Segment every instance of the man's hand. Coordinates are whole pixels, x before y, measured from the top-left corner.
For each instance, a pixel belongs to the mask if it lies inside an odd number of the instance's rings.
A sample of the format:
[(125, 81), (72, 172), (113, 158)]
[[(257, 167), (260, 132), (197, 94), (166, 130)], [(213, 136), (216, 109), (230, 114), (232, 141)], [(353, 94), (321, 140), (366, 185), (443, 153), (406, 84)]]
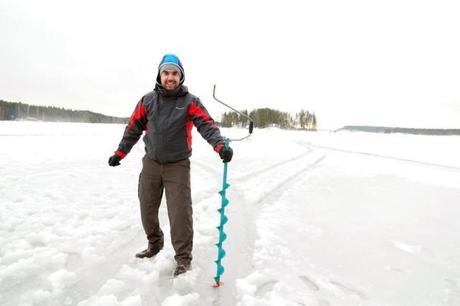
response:
[(232, 148), (229, 147), (227, 148), (224, 146), (223, 145), (219, 152), (219, 155), (223, 162), (226, 163), (231, 161), (233, 155), (233, 151)]
[(116, 154), (115, 154), (109, 158), (108, 163), (110, 166), (114, 167), (120, 165), (120, 161), (122, 158)]

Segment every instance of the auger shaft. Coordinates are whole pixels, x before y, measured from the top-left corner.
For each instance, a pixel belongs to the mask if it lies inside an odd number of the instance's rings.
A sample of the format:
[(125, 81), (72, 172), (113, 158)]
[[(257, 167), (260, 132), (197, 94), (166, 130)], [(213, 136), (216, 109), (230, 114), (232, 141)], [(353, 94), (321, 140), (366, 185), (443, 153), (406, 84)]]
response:
[[(226, 196), (226, 190), (231, 186), (227, 183), (227, 179), (228, 163), (226, 162), (224, 163), (223, 178), (222, 189), (219, 193), (221, 196), (221, 207), (217, 210), (220, 214), (220, 223), (218, 227), (219, 234), (218, 241), (216, 245), (218, 249), (217, 255), (217, 259), (215, 262), (217, 266), (216, 275), (214, 278), (215, 282), (216, 282), (215, 287), (219, 287), (221, 285), (220, 278), (224, 271), (224, 267), (221, 260), (225, 257), (225, 251), (223, 248), (223, 242), (226, 240), (227, 236), (224, 230), (224, 226), (227, 222), (228, 218), (225, 214), (225, 207), (229, 205), (229, 201)], [(230, 140), (226, 138), (224, 145), (228, 149)]]
[[(224, 163), (223, 180), (222, 189), (219, 193), (222, 199), (221, 202), (221, 208), (217, 210), (220, 214), (220, 225), (216, 228), (219, 230), (219, 234), (218, 241), (216, 245), (218, 249), (217, 256), (217, 260), (215, 260), (217, 267), (216, 275), (214, 279), (216, 283), (214, 286), (216, 288), (220, 287), (222, 284), (220, 280), (221, 276), (224, 272), (224, 267), (221, 260), (225, 257), (225, 251), (223, 248), (223, 242), (226, 240), (227, 236), (224, 230), (224, 225), (228, 222), (228, 218), (225, 214), (225, 207), (229, 205), (229, 201), (226, 196), (226, 191), (230, 186), (227, 182), (227, 176), (228, 162)], [(249, 133), (247, 136), (237, 139), (231, 139), (225, 138), (224, 144), (225, 148), (229, 148), (229, 143), (232, 141), (241, 141), (248, 138), (252, 133), (254, 124), (252, 119), (248, 115), (241, 112), (223, 102), (216, 97), (216, 85), (214, 85), (213, 92), (213, 98), (219, 103), (230, 109), (249, 120)]]

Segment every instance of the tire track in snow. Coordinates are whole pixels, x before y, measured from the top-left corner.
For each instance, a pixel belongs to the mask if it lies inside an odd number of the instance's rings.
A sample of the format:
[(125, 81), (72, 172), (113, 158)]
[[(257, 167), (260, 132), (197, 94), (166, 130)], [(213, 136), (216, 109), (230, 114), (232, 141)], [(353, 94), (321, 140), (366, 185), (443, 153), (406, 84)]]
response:
[[(274, 201), (281, 196), (291, 188), (290, 183), (294, 182), (298, 177), (314, 168), (327, 157), (327, 153), (323, 153), (320, 157), (315, 159), (312, 163), (307, 164), (287, 177), (279, 181), (278, 184), (273, 187), (272, 190), (262, 195), (255, 203), (259, 204), (266, 202), (270, 203)], [(298, 167), (294, 168), (298, 169)]]
[(460, 167), (453, 166), (433, 163), (402, 158), (391, 156), (372, 153), (357, 151), (341, 149), (332, 147), (316, 145), (309, 143), (308, 142), (308, 146), (314, 147), (316, 148), (329, 150), (339, 152), (351, 154), (355, 154), (375, 157), (393, 160), (409, 163), (426, 166), (446, 169), (456, 171), (460, 171)]
[(305, 157), (313, 152), (313, 150), (309, 148), (308, 149), (308, 150), (299, 155), (283, 161), (275, 163), (269, 166), (262, 169), (257, 170), (248, 174), (238, 177), (235, 178), (236, 181), (246, 181), (246, 180), (255, 178), (265, 173), (273, 170), (280, 167), (292, 162), (297, 161)]
[[(272, 164), (268, 166), (243, 175), (232, 178), (232, 181), (242, 182), (246, 182), (247, 180), (251, 180), (260, 176), (266, 173), (274, 170), (293, 162), (301, 160), (309, 155), (314, 152), (309, 146), (306, 151), (298, 155), (288, 159), (278, 162)], [(198, 160), (194, 160), (193, 163), (198, 165), (202, 169), (211, 174), (216, 175), (221, 175), (221, 171), (217, 171), (216, 169), (209, 166), (204, 162)]]

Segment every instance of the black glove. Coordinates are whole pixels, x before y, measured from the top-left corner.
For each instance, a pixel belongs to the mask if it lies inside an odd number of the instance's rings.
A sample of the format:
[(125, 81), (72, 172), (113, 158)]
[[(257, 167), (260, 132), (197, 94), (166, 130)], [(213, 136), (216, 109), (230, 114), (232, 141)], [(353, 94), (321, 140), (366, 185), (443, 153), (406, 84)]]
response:
[(231, 160), (233, 155), (233, 151), (232, 148), (228, 147), (227, 149), (224, 145), (219, 152), (219, 155), (220, 157), (224, 163), (232, 161)]
[(115, 154), (109, 158), (108, 163), (110, 166), (114, 167), (120, 165), (120, 161), (122, 158), (116, 154)]

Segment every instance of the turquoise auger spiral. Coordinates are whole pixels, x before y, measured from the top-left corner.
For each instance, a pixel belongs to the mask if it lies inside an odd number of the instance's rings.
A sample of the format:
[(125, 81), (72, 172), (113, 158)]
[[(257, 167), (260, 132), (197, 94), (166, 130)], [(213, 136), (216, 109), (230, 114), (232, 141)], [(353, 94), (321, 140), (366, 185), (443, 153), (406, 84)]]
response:
[[(223, 247), (223, 242), (226, 240), (227, 236), (224, 230), (224, 225), (228, 222), (228, 218), (225, 214), (225, 207), (229, 205), (229, 201), (226, 197), (226, 190), (231, 186), (227, 182), (227, 172), (228, 164), (227, 162), (224, 163), (223, 180), (222, 189), (219, 193), (221, 196), (221, 208), (217, 210), (220, 214), (220, 224), (217, 228), (219, 232), (218, 241), (216, 245), (218, 249), (217, 255), (217, 259), (215, 262), (217, 266), (216, 275), (214, 279), (216, 283), (213, 287), (218, 287), (221, 285), (220, 278), (224, 271), (224, 267), (222, 264), (222, 260), (226, 253)], [(226, 138), (224, 145), (228, 149), (230, 140)]]

